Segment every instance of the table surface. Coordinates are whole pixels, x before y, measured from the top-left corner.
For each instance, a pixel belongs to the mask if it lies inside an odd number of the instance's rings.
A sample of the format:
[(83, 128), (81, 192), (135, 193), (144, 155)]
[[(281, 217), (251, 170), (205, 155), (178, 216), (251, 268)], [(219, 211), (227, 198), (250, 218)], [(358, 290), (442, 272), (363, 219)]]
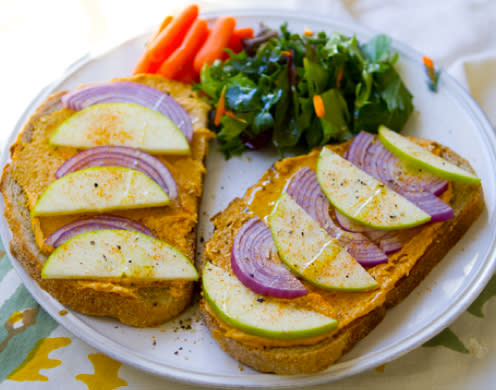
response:
[[(27, 105), (45, 85), (60, 75), (67, 67), (90, 49), (139, 34), (159, 24), (163, 17), (182, 8), (185, 3), (175, 1), (141, 0), (137, 3), (114, 0), (47, 0), (40, 2), (21, 0), (2, 0), (0, 4), (0, 43), (4, 53), (0, 66), (0, 102), (3, 125), (0, 129), (0, 145), (4, 142)], [(262, 7), (299, 9), (359, 23), (390, 35), (429, 56), (464, 85), (485, 111), (494, 126), (496, 119), (496, 3), (490, 0), (410, 1), (388, 0), (336, 0), (332, 1), (308, 0), (244, 1), (197, 1), (202, 11), (236, 7), (245, 8)], [(70, 387), (76, 389), (188, 389), (193, 388), (148, 375), (111, 359), (83, 343), (61, 327), (40, 308), (23, 286), (5, 255), (0, 258), (0, 324), (4, 324), (0, 329), (0, 389), (49, 389)], [(416, 389), (422, 387), (437, 389), (490, 389), (496, 381), (496, 331), (492, 324), (496, 317), (496, 281), (494, 277), (484, 292), (468, 312), (461, 315), (448, 329), (424, 346), (392, 362), (365, 373), (336, 382), (331, 386), (341, 389)], [(311, 389), (329, 389), (331, 385), (320, 385)], [(22, 331), (24, 337), (14, 337)]]

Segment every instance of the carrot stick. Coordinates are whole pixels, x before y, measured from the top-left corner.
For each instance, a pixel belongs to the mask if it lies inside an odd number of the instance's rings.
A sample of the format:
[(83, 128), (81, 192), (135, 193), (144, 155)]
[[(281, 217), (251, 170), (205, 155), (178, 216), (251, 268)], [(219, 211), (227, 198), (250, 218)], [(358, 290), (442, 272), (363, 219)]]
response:
[(215, 126), (219, 126), (221, 117), (224, 115), (225, 111), (225, 97), (226, 87), (224, 87), (221, 92), (217, 105), (216, 110), (214, 121)]
[(177, 48), (162, 64), (158, 70), (158, 73), (165, 77), (173, 79), (188, 63), (192, 62), (196, 54), (205, 42), (208, 33), (207, 29), (208, 25), (206, 20), (196, 20), (187, 33), (180, 47)]
[(189, 29), (198, 16), (199, 10), (197, 5), (191, 5), (171, 21), (158, 35), (150, 44), (147, 48), (147, 57), (153, 62), (163, 62), (173, 51), (179, 47)]
[(234, 18), (229, 16), (227, 17), (221, 17), (217, 18), (210, 34), (202, 47), (195, 57), (194, 62), (194, 68), (197, 73), (200, 73), (204, 64), (209, 64), (213, 62), (217, 59), (222, 59), (224, 51), (234, 30), (235, 24), (236, 22)]
[(316, 115), (320, 118), (324, 117), (325, 113), (325, 107), (323, 101), (323, 100), (320, 95), (314, 95), (313, 98), (313, 103)]
[(246, 39), (253, 38), (254, 34), (254, 32), (253, 28), (249, 27), (244, 27), (233, 31), (227, 47), (233, 51), (233, 52), (238, 53), (243, 49), (242, 43), (242, 39)]
[[(133, 74), (144, 73), (155, 73), (161, 63), (153, 62), (148, 58), (146, 48), (145, 50), (137, 62), (134, 69)], [(149, 42), (156, 38), (165, 28), (172, 21), (173, 17), (172, 16), (168, 16), (164, 18), (164, 19), (159, 29), (154, 36)]]

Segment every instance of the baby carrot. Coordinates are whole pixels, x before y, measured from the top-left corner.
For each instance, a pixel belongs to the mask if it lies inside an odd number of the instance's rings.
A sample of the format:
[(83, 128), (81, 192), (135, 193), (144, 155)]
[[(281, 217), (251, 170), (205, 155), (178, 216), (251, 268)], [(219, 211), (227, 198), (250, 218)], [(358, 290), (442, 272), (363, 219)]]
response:
[(199, 76), (195, 71), (193, 67), (193, 63), (190, 61), (182, 68), (180, 72), (175, 75), (174, 79), (188, 84), (197, 83), (200, 81)]
[[(144, 73), (155, 73), (161, 63), (153, 62), (148, 58), (146, 48), (145, 50), (137, 62), (134, 69), (133, 74)], [(163, 21), (159, 29), (154, 36), (150, 41), (156, 38), (172, 20), (174, 18), (171, 16), (167, 16)]]
[(246, 39), (253, 38), (254, 34), (254, 32), (253, 28), (249, 27), (243, 27), (245, 28), (241, 28), (234, 30), (228, 43), (227, 47), (233, 51), (233, 52), (238, 53), (243, 49), (242, 43), (242, 39)]
[(176, 48), (180, 46), (187, 32), (198, 16), (199, 10), (197, 5), (191, 5), (171, 21), (158, 35), (150, 44), (147, 48), (147, 55), (151, 61), (162, 63)]
[(188, 63), (192, 62), (196, 54), (206, 40), (208, 32), (207, 29), (208, 25), (206, 20), (196, 20), (187, 33), (180, 47), (177, 48), (162, 64), (158, 70), (158, 73), (165, 77), (173, 79)]
[(154, 39), (168, 26), (173, 19), (173, 17), (169, 15), (170, 16), (166, 16), (162, 22), (162, 23), (157, 32), (153, 38)]
[(194, 68), (197, 73), (200, 73), (204, 64), (209, 64), (213, 62), (217, 59), (222, 59), (224, 51), (234, 30), (236, 20), (232, 17), (228, 16), (226, 17), (219, 17), (215, 22), (211, 32), (206, 41), (195, 57), (194, 62)]

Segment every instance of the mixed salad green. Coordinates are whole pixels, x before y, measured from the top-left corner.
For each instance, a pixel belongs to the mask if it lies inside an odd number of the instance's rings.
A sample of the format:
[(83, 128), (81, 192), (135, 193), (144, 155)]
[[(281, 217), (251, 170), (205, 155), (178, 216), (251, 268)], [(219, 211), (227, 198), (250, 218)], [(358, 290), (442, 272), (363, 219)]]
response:
[[(400, 131), (413, 110), (412, 97), (394, 67), (399, 55), (391, 51), (391, 38), (380, 34), (361, 46), (355, 37), (349, 37), (336, 33), (329, 35), (323, 32), (310, 36), (290, 33), (285, 23), (278, 34), (263, 32), (264, 36), (254, 38), (252, 46), (237, 54), (230, 52), (230, 58), (223, 62), (218, 61), (202, 69), (200, 88), (208, 95), (217, 111), (221, 105), (223, 111), (212, 124), (221, 148), (227, 158), (249, 149), (256, 149), (271, 141), (281, 154), (300, 148), (307, 150), (317, 145), (345, 141), (362, 130), (375, 133), (381, 124), (396, 131)], [(314, 107), (315, 96), (319, 99), (320, 107)], [(216, 111), (212, 111), (212, 118), (216, 117)]]

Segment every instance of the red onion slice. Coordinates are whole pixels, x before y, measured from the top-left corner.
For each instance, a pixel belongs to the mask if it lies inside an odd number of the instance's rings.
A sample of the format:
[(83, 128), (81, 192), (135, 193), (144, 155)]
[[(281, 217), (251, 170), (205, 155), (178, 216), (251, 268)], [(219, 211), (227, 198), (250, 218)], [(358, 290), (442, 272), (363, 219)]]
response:
[(234, 240), (231, 253), (231, 266), (234, 273), (242, 283), (253, 291), (259, 294), (281, 298), (296, 298), (307, 294), (307, 290), (301, 282), (280, 261), (275, 247), (270, 229), (257, 217), (253, 217), (244, 224), (238, 232)]
[(345, 156), (348, 160), (379, 180), (384, 183), (393, 190), (406, 198), (431, 216), (431, 223), (450, 219), (454, 217), (452, 208), (436, 196), (446, 190), (448, 182), (430, 174), (422, 172), (417, 175), (406, 171), (400, 159), (393, 155), (378, 141), (371, 134), (364, 132), (360, 132), (355, 138)]
[(341, 228), (346, 231), (356, 233), (361, 233), (365, 235), (388, 255), (401, 249), (403, 246), (409, 239), (413, 233), (409, 234), (412, 229), (407, 229), (399, 231), (387, 231), (370, 228), (359, 224), (343, 215), (339, 211), (335, 210), (335, 218)]
[(170, 199), (175, 199), (177, 196), (177, 186), (175, 180), (166, 166), (157, 158), (143, 151), (131, 147), (121, 146), (98, 146), (81, 152), (64, 162), (58, 169), (54, 175), (57, 179), (70, 173), (86, 168), (100, 166), (119, 166), (134, 169), (140, 171), (148, 176), (160, 185), (163, 190), (168, 194)]
[(386, 254), (364, 235), (360, 233), (354, 233), (345, 231), (335, 224), (329, 213), (329, 209), (330, 205), (328, 199), (322, 191), (315, 173), (310, 169), (306, 167), (299, 170), (295, 173), (285, 191), (313, 218), (319, 222), (323, 229), (327, 231), (329, 235), (337, 239), (342, 246), (345, 247), (350, 255), (362, 265), (367, 266), (372, 266), (389, 261)]
[(192, 122), (186, 110), (172, 97), (155, 88), (139, 83), (121, 81), (115, 82), (96, 84), (76, 89), (65, 94), (61, 100), (64, 106), (74, 110), (78, 111), (95, 104), (114, 102), (132, 103), (142, 105), (157, 111), (166, 116), (174, 122), (184, 134), (188, 141), (191, 142), (193, 134)]
[(46, 238), (45, 243), (55, 248), (59, 246), (76, 235), (89, 231), (106, 229), (131, 230), (139, 232), (156, 238), (156, 236), (145, 226), (140, 223), (123, 217), (108, 215), (100, 215), (102, 216), (92, 217), (74, 221), (60, 228)]
[(398, 251), (410, 240), (415, 233), (410, 229), (407, 229), (399, 231), (391, 231), (371, 230), (365, 233), (364, 234), (368, 237), (382, 249), (388, 255)]

